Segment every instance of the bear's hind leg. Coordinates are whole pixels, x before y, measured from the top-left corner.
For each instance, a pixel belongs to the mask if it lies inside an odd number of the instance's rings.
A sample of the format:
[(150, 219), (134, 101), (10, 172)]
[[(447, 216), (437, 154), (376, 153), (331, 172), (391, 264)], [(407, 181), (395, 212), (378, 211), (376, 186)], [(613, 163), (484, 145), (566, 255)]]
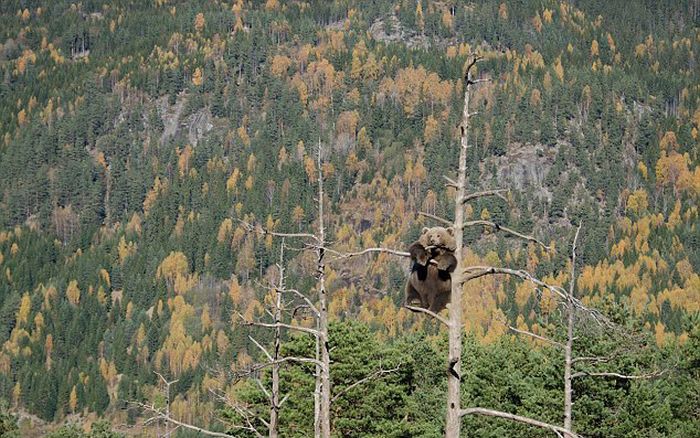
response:
[(422, 301), (421, 297), (417, 290), (413, 286), (410, 279), (406, 282), (405, 293), (405, 305), (409, 305), (409, 306), (417, 304)]

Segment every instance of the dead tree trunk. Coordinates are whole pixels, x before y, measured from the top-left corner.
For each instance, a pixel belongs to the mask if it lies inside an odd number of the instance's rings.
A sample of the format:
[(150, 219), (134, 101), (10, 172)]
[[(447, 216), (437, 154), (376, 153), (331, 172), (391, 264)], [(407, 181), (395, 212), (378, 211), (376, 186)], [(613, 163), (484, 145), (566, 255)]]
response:
[(279, 376), (280, 366), (279, 362), (280, 358), (281, 342), (281, 328), (279, 325), (282, 319), (282, 294), (285, 287), (284, 252), (285, 242), (282, 238), (280, 253), (280, 259), (278, 267), (279, 273), (278, 286), (276, 289), (276, 297), (274, 314), (275, 328), (273, 355), (273, 364), (271, 372), (270, 413), (269, 428), (269, 438), (278, 438), (280, 400), (279, 395), (279, 386), (280, 380)]
[(460, 392), (461, 374), (462, 332), (463, 331), (461, 298), (464, 282), (464, 278), (462, 261), (463, 253), (464, 205), (466, 194), (466, 163), (469, 146), (468, 131), (470, 118), (475, 114), (469, 110), (471, 86), (477, 82), (472, 79), (472, 69), (479, 60), (479, 56), (474, 56), (468, 65), (465, 74), (465, 80), (464, 103), (461, 126), (461, 137), (455, 205), (454, 224), (456, 247), (455, 253), (458, 263), (455, 271), (452, 275), (451, 294), (451, 303), (449, 309), (448, 393), (445, 435), (449, 438), (459, 437), (461, 424)]
[(317, 277), (319, 308), (318, 326), (321, 367), (320, 365), (320, 407), (319, 411), (320, 435), (324, 438), (330, 438), (330, 408), (331, 402), (330, 359), (328, 336), (328, 298), (325, 283), (325, 243), (323, 175), (321, 159), (321, 147), (320, 140), (317, 157), (318, 177), (318, 204), (317, 267)]
[(581, 227), (579, 224), (572, 245), (571, 276), (568, 294), (569, 298), (566, 303), (567, 319), (567, 341), (565, 347), (564, 380), (564, 428), (567, 432), (572, 433), (572, 352), (574, 336), (575, 312), (573, 304), (575, 284), (576, 245)]

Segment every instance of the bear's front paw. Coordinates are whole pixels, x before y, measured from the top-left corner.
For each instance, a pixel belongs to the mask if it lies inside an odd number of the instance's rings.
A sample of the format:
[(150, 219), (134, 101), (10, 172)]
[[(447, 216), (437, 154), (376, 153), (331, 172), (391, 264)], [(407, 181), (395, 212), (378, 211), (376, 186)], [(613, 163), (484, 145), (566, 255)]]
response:
[(428, 253), (424, 252), (416, 255), (416, 260), (420, 265), (425, 266), (427, 265), (429, 258), (429, 257)]
[(438, 270), (440, 270), (444, 271), (449, 270), (450, 266), (450, 262), (449, 259), (445, 258), (440, 258), (437, 262), (437, 266)]

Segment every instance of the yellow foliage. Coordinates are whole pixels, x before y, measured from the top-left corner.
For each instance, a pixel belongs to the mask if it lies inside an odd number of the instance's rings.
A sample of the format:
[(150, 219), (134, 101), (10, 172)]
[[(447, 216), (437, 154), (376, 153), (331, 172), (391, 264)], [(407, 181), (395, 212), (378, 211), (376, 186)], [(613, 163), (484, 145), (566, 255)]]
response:
[(665, 345), (666, 341), (667, 335), (665, 332), (665, 327), (660, 321), (656, 323), (655, 328), (655, 339), (658, 346), (661, 347)]
[(535, 29), (538, 33), (541, 33), (542, 27), (543, 26), (542, 21), (538, 12), (532, 20), (532, 24)]
[(616, 45), (614, 40), (611, 34), (608, 32), (606, 36), (607, 42), (610, 48), (611, 52), (615, 52), (616, 50)]
[(69, 407), (72, 413), (75, 413), (77, 406), (77, 396), (76, 387), (74, 384), (73, 386), (69, 396)]
[(121, 236), (117, 249), (119, 258), (121, 264), (123, 264), (126, 258), (136, 253), (137, 247), (135, 243), (131, 241), (127, 243), (124, 236)]
[(664, 150), (656, 165), (656, 169), (657, 185), (662, 186), (671, 185), (676, 195), (680, 191), (688, 189), (694, 186), (693, 177), (688, 168), (689, 158), (687, 154), (681, 155), (673, 149), (668, 156)]
[(543, 14), (543, 18), (546, 23), (551, 23), (552, 21), (552, 17), (553, 11), (549, 9), (544, 9)]
[(200, 319), (202, 331), (207, 331), (211, 328), (212, 322), (209, 311), (209, 307), (208, 304), (205, 304), (202, 311)]
[(515, 301), (518, 306), (523, 311), (531, 295), (532, 291), (532, 284), (525, 282), (520, 282), (516, 285), (515, 296)]
[(203, 82), (203, 72), (201, 68), (197, 66), (192, 76), (192, 81), (193, 85), (197, 86), (201, 86)]
[(226, 185), (227, 191), (231, 192), (232, 191), (237, 187), (237, 183), (240, 177), (240, 171), (238, 168), (234, 168), (234, 169), (231, 174), (227, 180)]
[(667, 223), (667, 226), (672, 229), (681, 224), (681, 217), (680, 213), (681, 207), (680, 199), (676, 199), (673, 210), (669, 215)]
[(594, 39), (591, 44), (590, 51), (591, 58), (592, 57), (598, 57), (599, 55), (599, 45), (596, 39)]
[(159, 195), (164, 192), (167, 187), (165, 183), (161, 182), (160, 177), (155, 177), (153, 186), (151, 190), (150, 189), (145, 198), (143, 206), (144, 214), (148, 215), (150, 210), (155, 203)]
[(74, 305), (78, 305), (79, 303), (81, 293), (76, 280), (71, 280), (68, 285), (66, 291), (66, 295), (70, 303)]
[(499, 18), (505, 20), (508, 18), (508, 11), (507, 6), (505, 3), (501, 3), (499, 6)]
[(666, 131), (660, 141), (659, 146), (662, 151), (668, 151), (677, 150), (679, 146), (677, 140), (676, 134), (672, 131)]
[(432, 116), (434, 115), (429, 115), (425, 122), (424, 135), (424, 139), (426, 143), (429, 143), (436, 139), (439, 132), (439, 122)]
[(648, 206), (648, 197), (647, 192), (643, 189), (639, 189), (630, 194), (627, 200), (626, 211), (630, 211), (636, 214), (640, 214), (647, 210)]
[(561, 61), (561, 57), (558, 57), (555, 61), (554, 67), (554, 71), (558, 79), (563, 82), (564, 78), (564, 69)]
[(195, 18), (194, 23), (195, 30), (200, 33), (204, 28), (206, 24), (206, 21), (203, 13), (198, 13)]
[(234, 304), (234, 305), (238, 306), (241, 302), (242, 298), (240, 286), (236, 277), (234, 275), (230, 282), (228, 294)]
[(223, 243), (228, 240), (229, 236), (232, 231), (233, 223), (230, 218), (225, 218), (220, 225), (217, 235), (217, 239), (218, 243)]
[(99, 276), (109, 288), (111, 285), (111, 281), (109, 273), (106, 269), (102, 268), (100, 268), (99, 272)]
[(25, 325), (28, 321), (29, 314), (31, 310), (31, 299), (28, 292), (25, 292), (21, 300), (17, 316), (17, 326)]
[(26, 122), (26, 117), (27, 119), (26, 113), (24, 109), (22, 109), (18, 112), (17, 117), (19, 126), (23, 126)]
[(219, 330), (217, 334), (216, 341), (217, 350), (219, 354), (223, 354), (224, 353), (228, 350), (230, 343), (230, 342), (228, 338), (223, 330)]

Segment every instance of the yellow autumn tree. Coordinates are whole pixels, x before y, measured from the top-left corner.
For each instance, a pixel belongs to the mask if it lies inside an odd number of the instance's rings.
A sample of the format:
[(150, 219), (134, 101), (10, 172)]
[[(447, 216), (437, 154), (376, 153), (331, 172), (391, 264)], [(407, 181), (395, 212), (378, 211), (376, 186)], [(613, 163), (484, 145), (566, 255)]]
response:
[(195, 30), (200, 33), (204, 28), (206, 24), (206, 21), (203, 13), (198, 13), (195, 18), (194, 23)]
[(25, 292), (21, 300), (19, 309), (17, 315), (17, 326), (25, 325), (28, 321), (28, 319), (31, 309), (31, 299), (28, 292)]
[(77, 394), (76, 387), (77, 386), (73, 385), (69, 398), (69, 407), (72, 413), (75, 414), (76, 409), (78, 400), (77, 399)]
[(201, 68), (197, 67), (194, 72), (192, 76), (192, 83), (196, 86), (201, 86), (203, 82), (203, 73)]
[(68, 285), (66, 291), (66, 296), (69, 301), (73, 305), (78, 305), (79, 303), (81, 292), (79, 288), (78, 289), (78, 284), (76, 280), (71, 280)]
[(561, 57), (557, 57), (554, 64), (554, 71), (558, 79), (563, 82), (564, 78), (564, 69), (561, 61)]

